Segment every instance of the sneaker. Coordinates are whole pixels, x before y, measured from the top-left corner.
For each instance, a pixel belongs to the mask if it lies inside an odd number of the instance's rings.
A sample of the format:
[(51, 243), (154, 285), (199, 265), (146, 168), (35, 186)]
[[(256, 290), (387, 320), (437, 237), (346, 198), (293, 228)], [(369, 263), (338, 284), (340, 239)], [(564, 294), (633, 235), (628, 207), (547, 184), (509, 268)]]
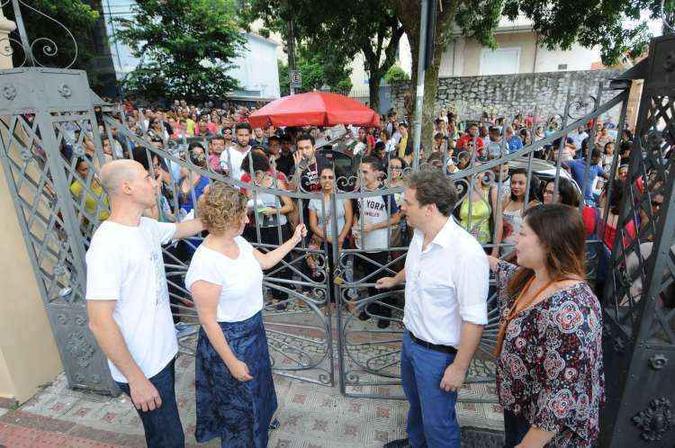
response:
[(385, 329), (389, 327), (390, 325), (390, 321), (387, 319), (379, 319), (377, 323), (377, 327), (381, 329)]
[(411, 446), (409, 442), (409, 439), (405, 438), (407, 439), (400, 439), (389, 442), (384, 445), (383, 444), (383, 448), (411, 448)]

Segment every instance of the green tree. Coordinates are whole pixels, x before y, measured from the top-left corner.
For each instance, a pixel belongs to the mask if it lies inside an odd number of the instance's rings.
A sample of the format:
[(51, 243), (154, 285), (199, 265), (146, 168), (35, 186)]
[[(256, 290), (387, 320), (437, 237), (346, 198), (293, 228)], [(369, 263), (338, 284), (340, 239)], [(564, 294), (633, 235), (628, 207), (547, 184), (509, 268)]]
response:
[(280, 92), (281, 96), (286, 96), (290, 94), (290, 88), (289, 69), (288, 64), (285, 64), (282, 60), (278, 60), (277, 63), (280, 88)]
[[(100, 16), (96, 9), (97, 2), (86, 2), (82, 0), (34, 0), (21, 7), (21, 13), (30, 44), (35, 43), (32, 47), (32, 53), (38, 65), (57, 67), (63, 68), (68, 67), (76, 69), (88, 69), (90, 61), (94, 58), (92, 28)], [(20, 47), (15, 45), (13, 55), (13, 62), (15, 66), (21, 66), (26, 56)], [(10, 7), (4, 7), (4, 12), (9, 20), (15, 21), (14, 10)], [(89, 72), (90, 81), (95, 81), (94, 71)], [(19, 39), (18, 33), (14, 32), (11, 37)], [(72, 38), (68, 33), (72, 33)]]
[(166, 97), (199, 100), (225, 96), (238, 86), (237, 81), (226, 73), (233, 66), (231, 62), (246, 43), (238, 25), (234, 0), (145, 0), (134, 5), (134, 19), (118, 19), (121, 28), (118, 32), (118, 38), (132, 48), (134, 55), (142, 60), (135, 70), (129, 74), (124, 83), (127, 90), (151, 100)]
[(298, 47), (298, 57), (297, 62), (303, 78), (303, 90), (308, 91), (321, 88), (325, 85), (329, 86), (332, 91), (343, 94), (348, 94), (352, 87), (350, 77), (351, 73), (351, 69), (349, 64), (350, 60), (344, 54), (331, 52), (328, 47), (313, 41)]
[[(454, 24), (459, 26), (464, 36), (477, 39), (480, 43), (492, 48), (496, 47), (494, 32), (502, 15), (514, 20), (520, 14), (533, 21), (533, 30), (540, 36), (540, 43), (548, 48), (568, 49), (576, 42), (587, 47), (600, 45), (602, 49), (602, 62), (609, 66), (623, 58), (642, 54), (646, 48), (650, 37), (646, 23), (640, 21), (640, 11), (650, 10), (654, 19), (659, 16), (662, 2), (650, 0), (431, 0), (429, 4), (436, 10), (436, 25), (433, 37), (434, 44), (433, 61), (425, 72), (422, 142), (430, 142), (433, 130), (434, 105), (438, 86), (438, 76), (442, 53), (451, 39), (451, 32)], [(421, 0), (389, 0), (409, 40), (412, 54), (413, 72), (411, 87), (414, 99), (417, 79), (416, 70), (419, 52)], [(675, 2), (666, 1), (666, 8), (671, 12), (675, 7)], [(625, 26), (628, 21), (639, 22), (637, 26)]]
[[(253, 18), (263, 18), (268, 27), (283, 34), (288, 42), (288, 23), (293, 20), (295, 36), (299, 42), (308, 42), (307, 48), (325, 55), (330, 54), (336, 60), (352, 61), (360, 51), (364, 56), (364, 67), (369, 76), (369, 105), (377, 111), (379, 105), (379, 89), (381, 81), (389, 68), (395, 63), (399, 40), (403, 33), (403, 27), (399, 24), (393, 9), (386, 0), (345, 0), (337, 2), (326, 0), (252, 0), (247, 11), (246, 22), (251, 22)], [(336, 85), (328, 83), (335, 89)], [(347, 83), (343, 82), (345, 89)]]
[(384, 77), (385, 82), (389, 84), (399, 83), (410, 80), (410, 76), (398, 65), (393, 65), (387, 72)]
[[(344, 94), (348, 94), (352, 87), (349, 68), (348, 61), (333, 54), (326, 54), (322, 52), (320, 48), (315, 51), (304, 45), (298, 47), (298, 54), (296, 58), (296, 67), (300, 71), (302, 83), (301, 87), (296, 91), (301, 92), (306, 92), (320, 89), (325, 85), (329, 86), (333, 92)], [(278, 61), (281, 95), (288, 95), (290, 92), (289, 66), (281, 61)]]

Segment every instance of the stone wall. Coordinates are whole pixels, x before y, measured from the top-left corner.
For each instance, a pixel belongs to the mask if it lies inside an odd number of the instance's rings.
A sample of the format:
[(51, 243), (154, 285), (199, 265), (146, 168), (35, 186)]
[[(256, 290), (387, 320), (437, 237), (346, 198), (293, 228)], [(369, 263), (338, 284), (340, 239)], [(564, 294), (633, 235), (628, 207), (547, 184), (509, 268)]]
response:
[[(546, 118), (563, 113), (569, 86), (573, 99), (581, 99), (590, 104), (586, 107), (589, 112), (592, 106), (589, 96), (597, 94), (598, 82), (608, 80), (618, 75), (622, 71), (610, 69), (603, 70), (554, 72), (485, 76), (440, 78), (435, 107), (437, 113), (443, 107), (457, 112), (460, 120), (479, 119), (483, 111), (510, 119), (519, 112), (524, 115), (535, 114), (540, 117)], [(400, 117), (405, 117), (404, 105), (408, 82), (392, 86), (392, 102)], [(601, 100), (605, 101), (616, 95), (617, 91), (605, 91)], [(618, 106), (610, 114), (616, 121), (620, 112)]]

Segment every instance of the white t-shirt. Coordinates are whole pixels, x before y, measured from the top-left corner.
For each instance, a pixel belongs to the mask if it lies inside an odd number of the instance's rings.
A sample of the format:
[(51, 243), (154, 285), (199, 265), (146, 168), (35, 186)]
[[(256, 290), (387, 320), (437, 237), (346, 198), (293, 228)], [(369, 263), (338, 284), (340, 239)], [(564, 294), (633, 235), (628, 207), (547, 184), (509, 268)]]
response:
[[(321, 199), (311, 199), (308, 206), (310, 210), (312, 210), (316, 213), (318, 220), (318, 227), (322, 229), (325, 224), (325, 235), (328, 240), (332, 239), (332, 224), (331, 220), (332, 210), (330, 200), (324, 201)], [(337, 220), (337, 228), (339, 234), (345, 225), (345, 203), (348, 199), (338, 199), (336, 204)]]
[[(387, 221), (389, 214), (393, 215), (398, 212), (398, 207), (393, 195), (388, 195), (391, 207), (391, 211), (382, 194), (363, 198), (357, 201), (360, 214), (359, 220), (363, 220), (363, 225), (383, 223)], [(388, 239), (391, 229), (383, 228), (361, 234), (361, 223), (357, 222), (353, 225), (352, 230), (356, 235), (356, 245), (358, 249), (369, 251), (381, 251), (389, 248)]]
[(207, 247), (203, 244), (198, 247), (193, 257), (185, 278), (186, 289), (190, 290), (193, 284), (199, 280), (222, 286), (217, 311), (217, 321), (222, 322), (240, 322), (253, 316), (263, 309), (262, 283), (263, 279), (262, 268), (253, 253), (254, 247), (239, 235), (235, 240), (239, 248), (240, 253), (236, 259), (232, 259), (221, 253)]
[(254, 194), (254, 199), (250, 199), (247, 203), (248, 207), (252, 208), (257, 215), (255, 221), (259, 227), (274, 227), (286, 225), (287, 221), (286, 215), (280, 213), (276, 213), (269, 215), (262, 213), (262, 210), (267, 208), (280, 209), (283, 207), (279, 196), (264, 192), (258, 192)]
[[(240, 180), (243, 173), (241, 166), (242, 162), (247, 156), (251, 149), (251, 146), (248, 146), (245, 152), (241, 152), (238, 148), (232, 147), (228, 148), (221, 153), (220, 158), (221, 168), (229, 174), (233, 179)], [(231, 165), (231, 171), (229, 170)]]
[[(178, 346), (171, 312), (161, 245), (168, 243), (176, 232), (176, 225), (171, 223), (161, 223), (149, 218), (142, 217), (139, 226), (128, 226), (105, 220), (96, 231), (86, 255), (87, 271), (86, 300), (116, 300), (113, 317), (120, 329), (132, 357), (146, 377), (150, 378), (160, 372), (177, 354)], [(128, 379), (109, 361), (112, 376), (115, 381), (125, 383)]]
[(569, 137), (573, 140), (574, 145), (578, 151), (579, 149), (580, 151), (584, 139), (588, 138), (589, 135), (586, 132), (578, 133), (579, 132), (571, 134), (570, 135)]

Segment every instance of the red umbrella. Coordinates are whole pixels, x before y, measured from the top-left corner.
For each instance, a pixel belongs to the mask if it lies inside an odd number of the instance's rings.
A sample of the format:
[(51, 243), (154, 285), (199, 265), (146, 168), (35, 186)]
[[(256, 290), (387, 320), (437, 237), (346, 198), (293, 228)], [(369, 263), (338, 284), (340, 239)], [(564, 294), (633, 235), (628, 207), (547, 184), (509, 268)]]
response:
[(281, 126), (334, 126), (340, 124), (347, 124), (371, 127), (379, 125), (379, 114), (355, 100), (339, 94), (323, 92), (310, 92), (280, 98), (266, 105), (249, 116), (249, 121), (252, 127), (265, 127), (270, 125)]

